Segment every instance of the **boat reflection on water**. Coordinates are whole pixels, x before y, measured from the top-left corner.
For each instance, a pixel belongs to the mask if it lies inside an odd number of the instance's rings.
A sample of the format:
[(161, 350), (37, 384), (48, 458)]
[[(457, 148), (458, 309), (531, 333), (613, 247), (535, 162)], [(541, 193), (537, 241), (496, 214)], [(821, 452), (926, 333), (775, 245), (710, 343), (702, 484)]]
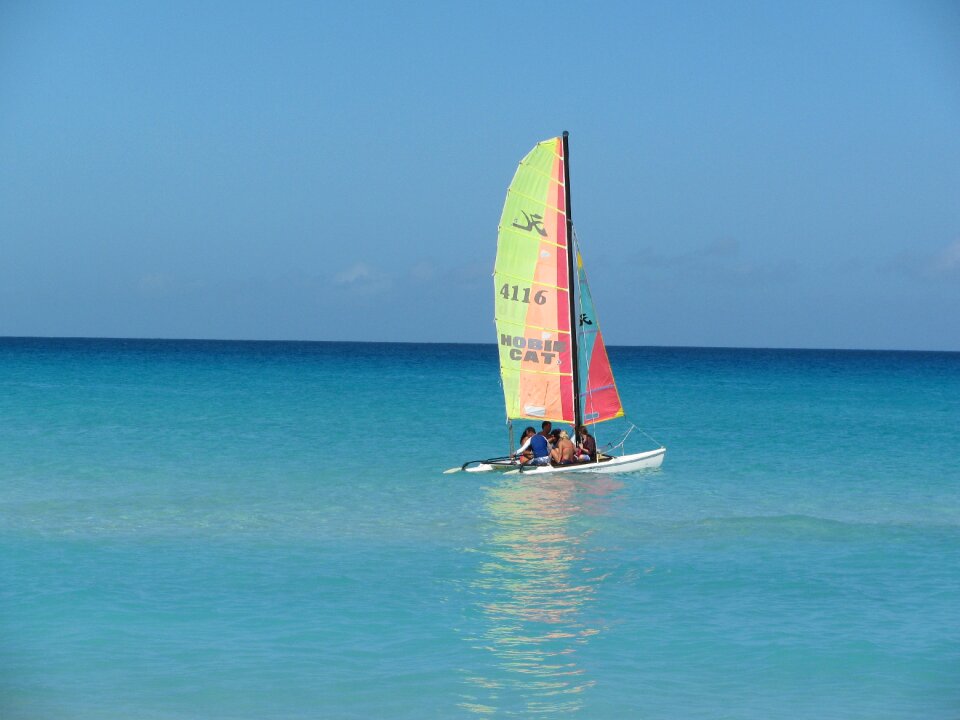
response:
[(460, 706), (482, 715), (499, 712), (522, 716), (575, 714), (583, 707), (584, 693), (595, 683), (578, 661), (578, 655), (599, 629), (586, 610), (604, 577), (598, 555), (604, 551), (589, 541), (597, 515), (605, 515), (610, 493), (621, 485), (605, 476), (553, 476), (501, 476), (485, 492), (484, 510), (487, 523), (482, 544), (474, 550), (482, 555), (468, 590), (472, 596), (466, 635), (473, 648), (482, 655), (464, 675), (469, 688)]

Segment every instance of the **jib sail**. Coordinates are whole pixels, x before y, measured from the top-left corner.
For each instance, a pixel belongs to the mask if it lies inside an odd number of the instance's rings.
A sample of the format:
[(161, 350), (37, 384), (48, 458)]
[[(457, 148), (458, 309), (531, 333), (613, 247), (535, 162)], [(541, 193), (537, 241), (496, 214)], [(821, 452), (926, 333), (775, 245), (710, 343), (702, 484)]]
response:
[(595, 423), (623, 416), (624, 413), (596, 315), (581, 255), (577, 250), (577, 303), (579, 311), (576, 321), (577, 325), (578, 374), (580, 379), (579, 385), (581, 398), (582, 420), (587, 423)]

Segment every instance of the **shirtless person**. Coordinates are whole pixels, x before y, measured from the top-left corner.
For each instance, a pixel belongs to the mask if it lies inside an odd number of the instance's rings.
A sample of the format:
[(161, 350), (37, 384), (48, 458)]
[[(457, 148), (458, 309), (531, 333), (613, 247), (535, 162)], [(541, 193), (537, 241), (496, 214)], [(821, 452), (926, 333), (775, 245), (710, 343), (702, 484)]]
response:
[(572, 464), (576, 462), (575, 454), (576, 450), (575, 446), (571, 441), (569, 435), (566, 431), (560, 431), (559, 440), (556, 447), (551, 453), (551, 458), (556, 464), (561, 465)]

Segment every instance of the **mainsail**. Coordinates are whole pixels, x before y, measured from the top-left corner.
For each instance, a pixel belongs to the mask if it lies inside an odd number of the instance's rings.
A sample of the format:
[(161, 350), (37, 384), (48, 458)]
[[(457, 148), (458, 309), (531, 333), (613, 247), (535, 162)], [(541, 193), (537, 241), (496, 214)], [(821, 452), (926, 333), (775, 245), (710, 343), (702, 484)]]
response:
[[(542, 141), (522, 160), (509, 187), (500, 223), (494, 276), (495, 290), (495, 317), (499, 341), (500, 364), (507, 416), (511, 419), (541, 419), (568, 423), (598, 422), (623, 415), (606, 352), (594, 314), (592, 299), (578, 252), (577, 256), (579, 303), (571, 303), (572, 287), (567, 195), (565, 181), (567, 174), (564, 137)], [(578, 337), (570, 337), (576, 321)]]
[(499, 340), (501, 375), (508, 418), (533, 418), (565, 422), (574, 422), (573, 362), (571, 353), (569, 300), (570, 282), (568, 275), (563, 146), (560, 137), (539, 143), (521, 162), (508, 191), (500, 223), (495, 271), (495, 317)]

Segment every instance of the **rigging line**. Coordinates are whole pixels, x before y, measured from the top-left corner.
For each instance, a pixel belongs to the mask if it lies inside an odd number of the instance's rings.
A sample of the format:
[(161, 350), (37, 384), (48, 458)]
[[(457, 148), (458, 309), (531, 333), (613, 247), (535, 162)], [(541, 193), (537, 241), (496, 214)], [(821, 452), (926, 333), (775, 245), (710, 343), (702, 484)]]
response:
[(636, 426), (631, 423), (632, 428), (636, 429), (657, 445), (660, 447), (664, 447), (663, 444), (654, 438), (648, 433), (641, 428)]
[(621, 440), (616, 445), (608, 446), (610, 449), (623, 448), (624, 445), (627, 439), (634, 429), (637, 429), (636, 426), (630, 423), (631, 427), (627, 431)]

